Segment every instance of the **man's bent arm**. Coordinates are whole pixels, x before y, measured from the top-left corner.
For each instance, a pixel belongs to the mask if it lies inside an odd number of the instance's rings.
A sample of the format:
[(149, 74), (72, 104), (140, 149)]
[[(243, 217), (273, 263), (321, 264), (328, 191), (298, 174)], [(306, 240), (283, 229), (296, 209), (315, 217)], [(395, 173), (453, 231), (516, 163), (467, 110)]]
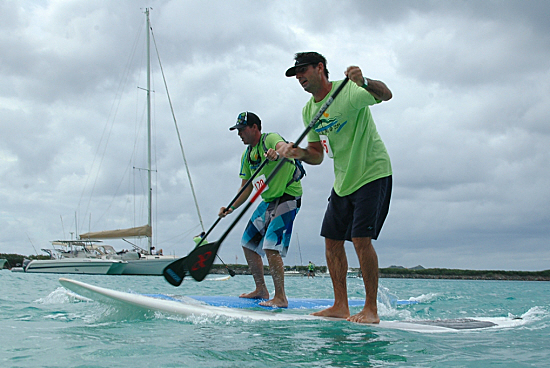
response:
[(359, 86), (359, 87), (364, 88), (376, 99), (380, 101), (387, 101), (392, 98), (392, 94), (390, 90), (383, 81), (376, 80), (370, 79), (365, 77), (361, 69), (357, 66), (349, 66), (345, 72), (345, 74), (348, 78)]
[(367, 77), (368, 83), (368, 84), (366, 88), (365, 88), (372, 96), (381, 101), (387, 101), (391, 99), (392, 98), (392, 94), (390, 90), (386, 85), (386, 84), (381, 81), (369, 79)]
[(293, 148), (293, 143), (291, 142), (284, 145), (279, 151), (284, 157), (298, 159), (309, 164), (314, 165), (318, 165), (322, 163), (323, 159), (323, 145), (319, 142), (309, 142), (307, 148)]

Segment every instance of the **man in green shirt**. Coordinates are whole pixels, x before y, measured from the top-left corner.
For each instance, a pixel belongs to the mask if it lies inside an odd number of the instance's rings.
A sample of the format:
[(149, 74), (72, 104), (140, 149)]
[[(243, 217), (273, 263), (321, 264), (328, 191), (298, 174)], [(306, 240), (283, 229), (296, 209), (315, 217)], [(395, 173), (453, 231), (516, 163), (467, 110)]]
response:
[(195, 241), (195, 246), (202, 245), (204, 245), (208, 243), (208, 242), (205, 238), (204, 240), (205, 233), (204, 231), (197, 235), (193, 238), (194, 243)]
[[(256, 288), (253, 292), (241, 294), (242, 298), (268, 299), (269, 295), (264, 278), (262, 256), (266, 254), (275, 288), (275, 294), (272, 299), (259, 303), (264, 306), (281, 307), (288, 307), (284, 286), (284, 264), (282, 259), (287, 253), (290, 241), (294, 219), (298, 212), (301, 204), (302, 187), (299, 180), (295, 181), (294, 174), (296, 167), (292, 159), (283, 165), (261, 194), (263, 200), (252, 215), (244, 232), (241, 242), (247, 262), (254, 279)], [(280, 157), (279, 148), (287, 142), (277, 133), (261, 133), (261, 122), (258, 116), (251, 112), (244, 112), (239, 115), (237, 122), (230, 130), (237, 129), (239, 137), (248, 148), (242, 153), (240, 170), (241, 186), (239, 190), (243, 187), (265, 160), (270, 160), (261, 170), (255, 178), (253, 184), (249, 185), (230, 208), (222, 207), (219, 212), (219, 216), (223, 217), (231, 213), (246, 201), (252, 192), (253, 188), (259, 189), (277, 165)]]
[(309, 260), (307, 275), (309, 279), (310, 275), (311, 277), (315, 277), (315, 265), (310, 261)]
[[(333, 160), (335, 179), (320, 234), (325, 238), (326, 257), (334, 289), (335, 301), (333, 306), (313, 314), (321, 316), (346, 318), (350, 321), (365, 323), (380, 323), (376, 304), (378, 284), (378, 258), (371, 241), (377, 238), (389, 210), (392, 182), (392, 170), (389, 156), (376, 128), (368, 106), (392, 99), (392, 93), (383, 82), (365, 78), (358, 66), (350, 66), (344, 73), (350, 80), (322, 116), (308, 135), (308, 144), (306, 148), (293, 148), (290, 142), (278, 151), (285, 157), (298, 159), (313, 165), (321, 164), (325, 153)], [(302, 113), (304, 124), (308, 125), (320, 108), (343, 81), (329, 81), (326, 59), (316, 51), (295, 54), (295, 65), (287, 70), (286, 77), (295, 76), (304, 90), (313, 96), (304, 107)], [(344, 245), (345, 240), (352, 241), (358, 256), (366, 292), (365, 306), (357, 315), (350, 316), (347, 294), (346, 276), (348, 265)]]

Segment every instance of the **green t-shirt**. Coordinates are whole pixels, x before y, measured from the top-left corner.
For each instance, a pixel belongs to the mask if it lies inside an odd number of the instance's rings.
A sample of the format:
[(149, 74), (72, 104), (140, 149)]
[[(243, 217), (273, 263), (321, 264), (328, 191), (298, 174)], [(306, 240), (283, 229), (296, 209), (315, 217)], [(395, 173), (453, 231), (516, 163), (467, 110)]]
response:
[[(300, 181), (297, 182), (293, 181), (290, 185), (286, 186), (292, 179), (294, 173), (295, 167), (293, 160), (289, 162), (285, 163), (274, 177), (268, 184), (268, 188), (262, 192), (261, 196), (265, 202), (270, 202), (286, 193), (292, 196), (298, 197), (302, 195), (302, 187)], [(262, 141), (265, 136), (265, 149), (275, 149), (278, 142), (285, 141), (278, 133), (264, 133), (260, 139), (259, 143), (253, 147), (248, 147), (242, 155), (241, 160), (240, 178), (244, 180), (248, 180), (265, 159), (266, 160)], [(258, 179), (266, 180), (274, 169), (279, 163), (279, 161), (271, 161), (266, 164), (254, 179), (255, 183)]]
[[(368, 106), (379, 103), (369, 92), (350, 81), (338, 95), (308, 135), (308, 142), (321, 142), (327, 155), (333, 159), (335, 176), (334, 189), (339, 196), (345, 196), (351, 194), (366, 184), (375, 180), (392, 175), (391, 162), (385, 146), (378, 133)], [(304, 124), (308, 125), (320, 108), (343, 81), (334, 81), (332, 85), (332, 90), (322, 101), (315, 103), (313, 96), (304, 107), (302, 113)]]

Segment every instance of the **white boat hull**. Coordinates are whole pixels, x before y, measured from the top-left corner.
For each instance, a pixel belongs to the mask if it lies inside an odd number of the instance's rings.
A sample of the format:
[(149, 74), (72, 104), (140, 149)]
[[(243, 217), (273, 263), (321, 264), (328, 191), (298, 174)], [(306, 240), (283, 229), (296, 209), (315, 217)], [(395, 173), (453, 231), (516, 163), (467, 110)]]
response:
[(163, 274), (163, 271), (166, 266), (178, 259), (176, 256), (142, 256), (142, 258), (135, 260), (127, 260), (128, 263), (123, 271), (122, 275), (152, 275), (159, 276)]
[(124, 261), (108, 260), (85, 258), (81, 259), (69, 258), (64, 259), (48, 260), (33, 260), (25, 267), (25, 272), (30, 273), (51, 273), (74, 274), (90, 274), (117, 275), (122, 274), (128, 263)]
[(285, 271), (284, 274), (285, 277), (302, 277), (306, 274), (304, 272), (294, 271)]

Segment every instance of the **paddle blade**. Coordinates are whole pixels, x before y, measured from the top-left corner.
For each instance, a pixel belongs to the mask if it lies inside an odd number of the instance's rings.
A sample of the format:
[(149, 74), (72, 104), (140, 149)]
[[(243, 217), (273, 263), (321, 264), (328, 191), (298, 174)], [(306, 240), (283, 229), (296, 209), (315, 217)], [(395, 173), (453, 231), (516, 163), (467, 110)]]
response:
[(205, 245), (195, 248), (192, 252), (188, 254), (186, 263), (188, 266), (188, 271), (193, 278), (197, 281), (202, 281), (206, 276), (209, 272), (215, 259), (220, 244), (218, 240), (217, 242), (209, 243)]
[(169, 264), (163, 271), (163, 275), (168, 282), (174, 286), (179, 286), (182, 282), (186, 274), (187, 270), (186, 261), (188, 257), (183, 257)]

